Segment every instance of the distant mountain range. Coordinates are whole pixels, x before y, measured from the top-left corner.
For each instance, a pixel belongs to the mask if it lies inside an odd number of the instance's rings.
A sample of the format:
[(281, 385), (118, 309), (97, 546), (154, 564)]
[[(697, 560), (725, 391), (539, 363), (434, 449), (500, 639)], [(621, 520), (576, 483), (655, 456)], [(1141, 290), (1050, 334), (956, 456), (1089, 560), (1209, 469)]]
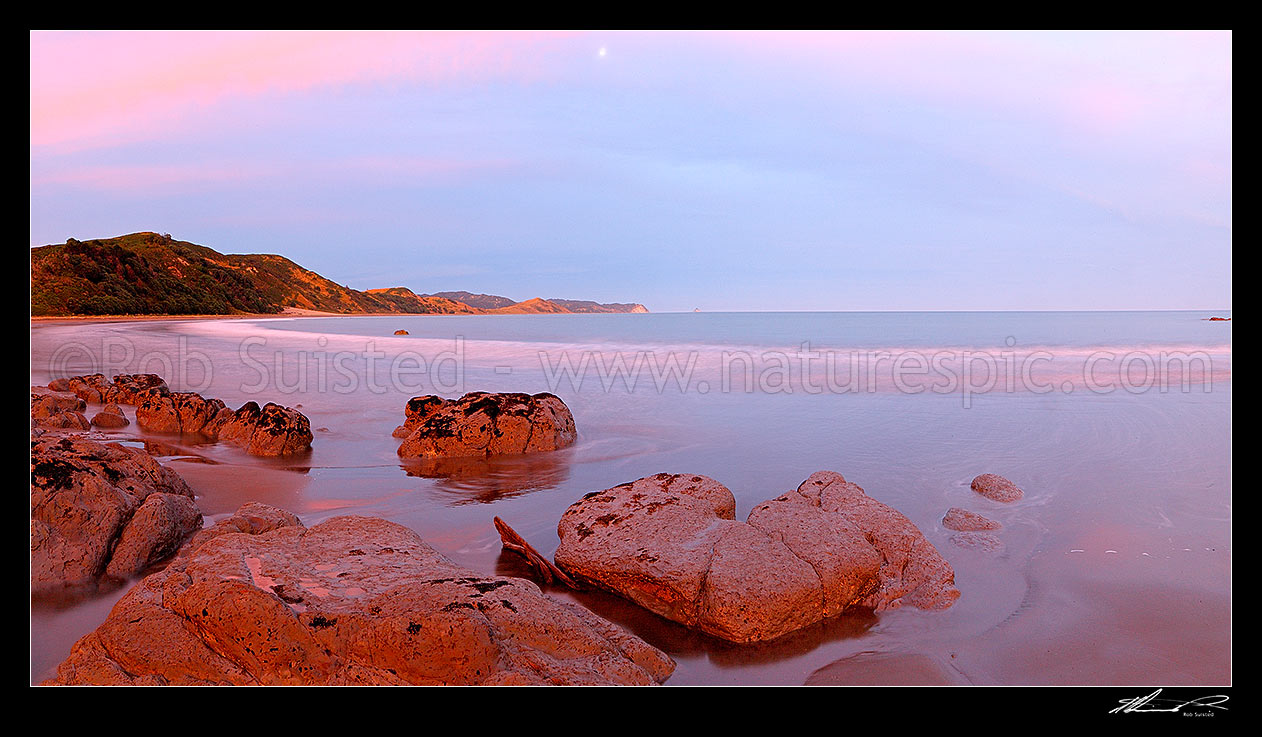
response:
[(359, 291), (338, 284), (277, 254), (222, 254), (210, 248), (172, 239), (169, 235), (145, 232), (118, 237), (44, 246), (31, 249), (31, 316), (278, 314), (287, 308), (344, 314), (534, 314), (648, 312), (641, 304), (601, 304), (589, 301), (536, 298), (520, 302), (505, 297), (465, 292), (415, 293), (403, 286)]

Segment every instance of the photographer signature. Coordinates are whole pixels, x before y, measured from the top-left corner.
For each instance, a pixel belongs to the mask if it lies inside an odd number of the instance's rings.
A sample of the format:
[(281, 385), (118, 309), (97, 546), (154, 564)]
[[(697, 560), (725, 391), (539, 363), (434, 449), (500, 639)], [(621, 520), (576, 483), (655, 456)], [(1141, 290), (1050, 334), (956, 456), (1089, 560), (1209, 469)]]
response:
[(1160, 688), (1150, 694), (1132, 699), (1124, 699), (1119, 702), (1121, 705), (1113, 709), (1108, 713), (1157, 712), (1178, 713), (1184, 708), (1194, 706), (1211, 708), (1225, 711), (1226, 707), (1221, 705), (1230, 698), (1225, 695), (1213, 695), (1201, 697), (1184, 702), (1179, 702), (1173, 699), (1157, 699), (1158, 695), (1163, 692)]

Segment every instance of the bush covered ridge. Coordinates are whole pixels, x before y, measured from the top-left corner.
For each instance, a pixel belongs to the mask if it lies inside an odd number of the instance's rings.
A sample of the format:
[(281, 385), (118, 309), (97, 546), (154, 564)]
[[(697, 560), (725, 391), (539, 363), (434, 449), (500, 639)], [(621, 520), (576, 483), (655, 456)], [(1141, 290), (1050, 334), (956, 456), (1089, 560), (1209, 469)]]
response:
[(119, 238), (81, 242), (71, 239), (66, 244), (37, 248), (31, 250), (31, 315), (190, 314), (277, 313), (283, 308), (242, 271), (216, 261), (224, 257), (213, 250), (150, 233), (142, 233)]
[(489, 312), (578, 312), (538, 299), (489, 310), (437, 295), (419, 295), (404, 287), (360, 291), (342, 286), (285, 258), (274, 254), (222, 254), (212, 249), (149, 231), (105, 239), (75, 240), (31, 249), (31, 316), (114, 315), (196, 315), (277, 314), (287, 307), (343, 314), (483, 314)]

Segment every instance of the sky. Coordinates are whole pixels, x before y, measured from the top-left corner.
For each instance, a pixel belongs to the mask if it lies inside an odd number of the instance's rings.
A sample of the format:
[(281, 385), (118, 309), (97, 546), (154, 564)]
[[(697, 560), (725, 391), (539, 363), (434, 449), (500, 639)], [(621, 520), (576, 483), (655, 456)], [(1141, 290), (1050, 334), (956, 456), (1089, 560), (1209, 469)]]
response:
[(784, 310), (1227, 309), (1231, 307), (1231, 33), (347, 33), (31, 33), (31, 246), (153, 230), (229, 253), (277, 253), (357, 290), (402, 285), (421, 293), (450, 290), (646, 304), (651, 311)]

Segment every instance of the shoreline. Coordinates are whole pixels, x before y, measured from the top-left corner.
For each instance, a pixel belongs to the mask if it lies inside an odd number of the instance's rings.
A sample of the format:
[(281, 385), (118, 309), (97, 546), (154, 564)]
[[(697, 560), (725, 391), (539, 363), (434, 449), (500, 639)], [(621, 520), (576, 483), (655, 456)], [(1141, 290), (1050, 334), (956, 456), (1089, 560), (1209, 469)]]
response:
[(30, 316), (31, 324), (68, 324), (163, 321), (214, 320), (246, 320), (315, 317), (380, 316), (400, 313), (357, 313), (351, 314), (326, 312), (296, 308), (286, 308), (279, 313), (250, 313), (203, 315), (81, 315), (59, 316)]
[(289, 307), (278, 313), (248, 313), (203, 315), (82, 315), (60, 316), (29, 316), (32, 326), (39, 324), (80, 324), (164, 321), (242, 320), (347, 317), (396, 317), (401, 318), (434, 317), (505, 316), (510, 317), (548, 315), (591, 315), (648, 314), (640, 313), (595, 312), (591, 313), (572, 312), (568, 313), (456, 313), (337, 313)]

